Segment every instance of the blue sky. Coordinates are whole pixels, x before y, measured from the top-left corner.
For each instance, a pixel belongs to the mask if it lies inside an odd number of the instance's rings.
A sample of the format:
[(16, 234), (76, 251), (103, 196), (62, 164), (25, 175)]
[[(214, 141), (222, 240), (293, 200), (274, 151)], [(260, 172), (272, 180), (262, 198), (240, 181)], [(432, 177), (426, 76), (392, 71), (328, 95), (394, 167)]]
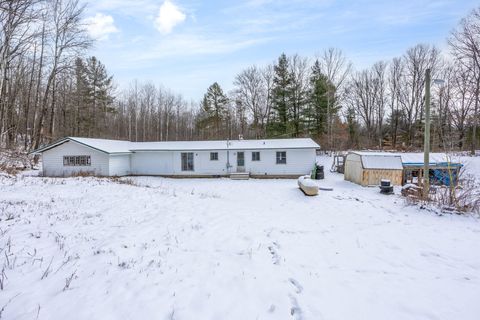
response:
[(401, 55), (406, 49), (418, 43), (436, 44), (441, 49), (446, 49), (446, 38), (461, 18), (477, 5), (478, 1), (464, 0), (426, 0), (381, 1), (289, 0), (203, 1), (195, 0), (97, 0), (88, 3), (86, 15), (90, 33), (97, 41), (89, 53), (98, 57), (106, 66), (120, 88), (126, 88), (132, 80), (150, 81), (184, 95), (187, 99), (200, 100), (209, 85), (216, 81), (227, 91), (231, 89), (234, 76), (244, 68), (254, 64), (263, 65), (274, 61), (283, 52), (290, 54), (298, 53), (312, 58), (324, 49), (331, 47), (341, 48), (356, 69), (367, 67), (377, 61)]

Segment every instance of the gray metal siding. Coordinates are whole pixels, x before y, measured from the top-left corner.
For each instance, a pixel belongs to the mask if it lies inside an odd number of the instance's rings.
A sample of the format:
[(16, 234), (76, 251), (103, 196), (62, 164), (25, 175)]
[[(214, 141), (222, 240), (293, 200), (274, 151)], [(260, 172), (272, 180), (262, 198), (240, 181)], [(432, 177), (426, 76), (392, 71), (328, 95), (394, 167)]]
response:
[[(200, 175), (227, 175), (227, 151), (223, 150), (211, 150), (207, 151), (193, 151), (194, 155), (194, 171), (181, 171), (181, 151), (166, 151), (136, 152), (131, 155), (131, 173), (137, 175), (189, 175), (193, 176)], [(280, 149), (276, 150), (228, 150), (229, 163), (231, 164), (230, 172), (237, 172), (237, 152), (245, 152), (245, 171), (249, 172), (253, 175), (300, 175), (309, 174), (315, 164), (316, 158), (316, 154), (315, 149)], [(287, 164), (276, 164), (276, 151), (285, 151), (287, 154)], [(252, 161), (252, 152), (260, 152), (260, 161)], [(210, 152), (218, 152), (218, 160), (210, 160)]]
[[(85, 146), (75, 142), (70, 141), (46, 151), (42, 154), (43, 158), (43, 171), (46, 176), (67, 176), (83, 172), (106, 176), (120, 176), (132, 174), (137, 175), (189, 175), (193, 176), (202, 175), (227, 175), (227, 150), (194, 151), (194, 171), (181, 171), (181, 151), (165, 151), (135, 152), (129, 155), (110, 155)], [(284, 175), (300, 175), (309, 174), (315, 164), (316, 156), (315, 149), (289, 149), (267, 150), (228, 150), (229, 161), (231, 165), (230, 172), (237, 172), (237, 151), (245, 152), (245, 171), (255, 175), (267, 176)], [(74, 166), (63, 166), (63, 156), (70, 155), (91, 155), (91, 166), (78, 167)], [(285, 151), (287, 155), (287, 164), (276, 164), (276, 151)], [(252, 161), (252, 152), (260, 152), (260, 161)], [(210, 160), (210, 152), (218, 152), (218, 160)]]
[[(245, 165), (246, 171), (251, 173), (253, 175), (302, 175), (309, 174), (313, 168), (316, 160), (316, 153), (315, 149), (278, 149), (273, 150), (245, 150)], [(286, 164), (276, 164), (276, 151), (286, 151)], [(257, 151), (260, 151), (260, 161), (252, 161), (252, 153)], [(234, 158), (235, 162), (234, 165), (236, 165), (236, 151), (234, 151)]]
[(110, 155), (109, 158), (109, 175), (112, 176), (122, 176), (129, 175), (131, 170), (130, 169), (130, 156), (131, 155), (128, 154), (124, 155)]
[[(94, 175), (109, 176), (109, 158), (108, 154), (93, 149), (72, 141), (69, 141), (42, 153), (42, 171), (44, 176), (69, 176), (81, 173), (89, 173)], [(63, 166), (63, 156), (79, 156), (81, 155), (86, 155), (91, 157), (91, 166)]]
[(136, 152), (131, 155), (131, 173), (137, 175), (171, 175), (173, 171), (173, 162), (172, 158), (173, 156), (172, 152), (166, 151), (162, 151), (158, 152)]

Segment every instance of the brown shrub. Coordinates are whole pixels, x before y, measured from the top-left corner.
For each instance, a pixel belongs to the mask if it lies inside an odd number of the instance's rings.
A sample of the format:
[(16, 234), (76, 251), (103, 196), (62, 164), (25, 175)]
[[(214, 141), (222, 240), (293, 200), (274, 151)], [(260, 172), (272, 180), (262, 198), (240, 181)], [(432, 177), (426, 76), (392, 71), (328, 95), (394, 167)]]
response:
[(16, 175), (18, 173), (18, 169), (16, 167), (8, 165), (7, 163), (0, 163), (0, 172), (4, 172), (9, 175)]

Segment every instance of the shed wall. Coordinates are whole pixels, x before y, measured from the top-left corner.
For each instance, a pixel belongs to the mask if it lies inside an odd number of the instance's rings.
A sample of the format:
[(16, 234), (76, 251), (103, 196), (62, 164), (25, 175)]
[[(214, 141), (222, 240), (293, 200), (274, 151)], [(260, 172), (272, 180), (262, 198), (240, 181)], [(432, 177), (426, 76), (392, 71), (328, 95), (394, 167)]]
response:
[(380, 185), (381, 179), (386, 179), (390, 180), (392, 185), (402, 185), (403, 175), (403, 170), (376, 169), (363, 169), (363, 175), (361, 185), (364, 186), (376, 186)]
[[(90, 173), (96, 175), (105, 176), (109, 175), (109, 156), (105, 153), (88, 147), (75, 142), (69, 141), (42, 153), (42, 167), (43, 175), (48, 176), (69, 176), (81, 173)], [(91, 166), (63, 166), (63, 156), (81, 156), (83, 155), (91, 157)]]
[(363, 178), (363, 168), (360, 155), (355, 154), (351, 153), (347, 155), (345, 162), (345, 166), (344, 179), (358, 184), (362, 184)]

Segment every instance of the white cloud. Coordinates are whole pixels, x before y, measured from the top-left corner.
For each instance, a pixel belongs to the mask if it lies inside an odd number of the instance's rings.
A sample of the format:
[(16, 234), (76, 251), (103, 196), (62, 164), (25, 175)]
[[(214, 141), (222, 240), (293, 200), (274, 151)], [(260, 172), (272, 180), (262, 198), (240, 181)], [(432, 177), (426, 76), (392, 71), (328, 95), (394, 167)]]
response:
[(155, 20), (155, 27), (163, 34), (169, 34), (173, 29), (176, 25), (182, 23), (186, 19), (186, 15), (182, 12), (180, 8), (174, 4), (169, 0), (165, 0), (163, 4), (161, 5), (159, 10), (158, 15)]
[(133, 56), (129, 57), (127, 61), (145, 61), (158, 60), (159, 58), (178, 57), (231, 53), (253, 46), (257, 44), (266, 42), (272, 40), (269, 38), (242, 39), (239, 38), (225, 37), (218, 35), (214, 35), (207, 37), (200, 34), (181, 34), (177, 35), (173, 35), (164, 41), (159, 42), (147, 50), (140, 52), (135, 52)]
[(118, 28), (115, 26), (113, 17), (109, 15), (105, 15), (101, 13), (96, 13), (95, 17), (90, 17), (84, 20), (87, 25), (87, 29), (91, 37), (98, 40), (104, 40), (108, 39), (109, 35), (113, 33), (119, 32)]

